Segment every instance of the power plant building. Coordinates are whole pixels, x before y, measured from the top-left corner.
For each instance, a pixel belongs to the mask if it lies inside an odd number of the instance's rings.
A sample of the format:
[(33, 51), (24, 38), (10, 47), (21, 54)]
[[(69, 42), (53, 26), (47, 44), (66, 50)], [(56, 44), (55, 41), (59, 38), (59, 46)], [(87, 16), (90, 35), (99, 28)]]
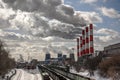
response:
[(118, 43), (116, 44), (110, 45), (106, 47), (104, 47), (104, 54), (120, 54), (120, 43)]

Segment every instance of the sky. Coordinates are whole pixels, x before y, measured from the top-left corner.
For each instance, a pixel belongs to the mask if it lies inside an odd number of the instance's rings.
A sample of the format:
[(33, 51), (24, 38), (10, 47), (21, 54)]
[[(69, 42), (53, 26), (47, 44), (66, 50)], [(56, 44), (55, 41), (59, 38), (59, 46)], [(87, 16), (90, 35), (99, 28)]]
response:
[(94, 26), (94, 46), (95, 50), (103, 50), (105, 46), (106, 46), (120, 42), (120, 9), (119, 0), (0, 0), (0, 39), (2, 40), (6, 43), (11, 55), (16, 58), (18, 58), (20, 53), (21, 54), (22, 54), (26, 61), (27, 59), (29, 54), (32, 58), (36, 58), (40, 60), (44, 60), (45, 54), (49, 52), (52, 56), (53, 57), (57, 56), (57, 53), (62, 53), (67, 55), (72, 52), (70, 48), (76, 48), (76, 39), (80, 34), (81, 36), (81, 31), (84, 27), (89, 25), (91, 22)]

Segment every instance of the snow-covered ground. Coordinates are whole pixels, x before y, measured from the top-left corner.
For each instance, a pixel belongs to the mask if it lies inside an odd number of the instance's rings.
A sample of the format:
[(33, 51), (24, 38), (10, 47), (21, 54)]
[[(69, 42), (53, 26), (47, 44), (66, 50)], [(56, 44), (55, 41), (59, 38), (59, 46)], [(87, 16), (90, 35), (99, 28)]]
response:
[[(16, 69), (16, 75), (13, 76), (11, 80), (43, 80), (43, 78), (39, 70), (38, 69), (32, 70)], [(90, 76), (88, 71), (87, 70), (82, 72), (75, 72), (77, 71), (73, 68), (69, 70), (71, 71), (69, 72), (73, 73), (87, 77), (89, 77), (96, 80), (113, 80), (109, 78), (105, 78), (101, 77), (98, 73), (98, 71), (96, 71), (94, 72), (94, 76)], [(2, 79), (0, 79), (0, 80), (4, 80)]]
[(104, 78), (99, 75), (97, 70), (96, 72), (95, 70), (94, 75), (95, 76), (90, 76), (88, 71), (87, 70), (82, 72), (76, 72), (76, 70), (72, 68), (71, 70), (70, 68), (70, 72), (73, 73), (87, 77), (89, 77), (96, 80), (113, 80), (109, 78)]
[(42, 76), (38, 70), (37, 69), (33, 70), (26, 70), (20, 69), (16, 69), (17, 72), (16, 75), (13, 76), (11, 80), (43, 80)]
[(4, 79), (1, 77), (3, 76), (0, 76), (0, 80), (6, 80), (8, 76), (9, 78), (11, 76), (15, 73), (15, 69), (13, 69), (9, 71), (8, 72), (4, 77)]

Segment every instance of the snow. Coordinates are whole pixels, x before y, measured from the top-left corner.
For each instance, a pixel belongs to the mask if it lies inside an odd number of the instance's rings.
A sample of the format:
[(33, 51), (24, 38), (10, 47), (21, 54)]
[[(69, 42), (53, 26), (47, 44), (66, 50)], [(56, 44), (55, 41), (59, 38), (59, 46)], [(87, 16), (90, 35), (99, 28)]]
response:
[(98, 71), (94, 71), (94, 76), (90, 76), (88, 71), (87, 70), (79, 72), (78, 72), (73, 68), (69, 70), (71, 71), (69, 72), (80, 75), (91, 78), (91, 79), (100, 80), (113, 80), (110, 78), (105, 78), (101, 77), (98, 73)]
[(98, 80), (113, 80), (110, 78), (105, 78), (101, 77), (98, 73), (98, 71), (94, 71), (94, 76), (90, 77), (95, 79)]
[(40, 70), (34, 69), (36, 70), (26, 70), (20, 69), (16, 69), (17, 72), (15, 76), (13, 76), (11, 80), (43, 80), (42, 76), (39, 71)]
[(9, 71), (7, 72), (9, 73), (5, 74), (4, 79), (1, 77), (3, 76), (0, 76), (0, 80), (4, 80), (8, 79), (6, 78), (11, 76), (15, 73), (15, 69), (13, 69)]
[(2, 80), (1, 76), (0, 75), (0, 80)]
[[(30, 70), (20, 69), (16, 69), (16, 75), (13, 76), (11, 80), (43, 80), (43, 78), (39, 70), (38, 69)], [(70, 71), (72, 73), (80, 75), (87, 77), (90, 77), (91, 79), (100, 80), (113, 80), (109, 78), (104, 78), (99, 75), (98, 72), (99, 71), (94, 71), (94, 76), (90, 76), (88, 71), (86, 70), (79, 72), (78, 72), (73, 68), (71, 68)], [(11, 71), (8, 75), (12, 74)], [(4, 80), (2, 79), (1, 78), (0, 76), (0, 79), (1, 80)]]

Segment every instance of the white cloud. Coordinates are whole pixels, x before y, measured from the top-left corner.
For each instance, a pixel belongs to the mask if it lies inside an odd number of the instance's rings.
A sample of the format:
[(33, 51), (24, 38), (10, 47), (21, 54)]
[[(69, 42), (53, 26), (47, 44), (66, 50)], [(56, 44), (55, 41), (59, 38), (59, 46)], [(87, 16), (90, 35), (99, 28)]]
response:
[(5, 36), (5, 32), (1, 29), (0, 30), (0, 37), (4, 37)]
[(97, 33), (100, 34), (113, 35), (114, 35), (117, 34), (115, 35), (120, 34), (116, 31), (111, 29), (106, 28), (102, 28), (98, 30)]
[(17, 56), (19, 59), (19, 55), (18, 54), (22, 54), (25, 60), (27, 60), (28, 56), (29, 53), (29, 56), (33, 59), (37, 58), (39, 60), (44, 60), (45, 56), (45, 55), (48, 51), (52, 56), (52, 57), (56, 58), (54, 57), (57, 57), (57, 54), (61, 52), (62, 53), (68, 55), (69, 55), (70, 52), (71, 54), (71, 49), (69, 49), (69, 48), (64, 46), (63, 44), (63, 46), (61, 45), (58, 46), (57, 44), (57, 46), (50, 43), (49, 44), (47, 43), (43, 43), (38, 41), (38, 42), (31, 43), (29, 42), (18, 42), (20, 43), (16, 42), (12, 41), (14, 42), (11, 42), (7, 43), (10, 48), (12, 56), (15, 57), (17, 53)]
[(99, 1), (97, 0), (82, 0), (79, 2), (86, 3), (93, 3)]
[[(44, 48), (50, 44), (52, 45), (52, 48), (51, 53), (52, 53), (56, 50), (61, 51), (64, 53), (69, 53), (69, 48), (76, 46), (74, 39), (79, 35), (81, 34), (81, 27), (85, 26), (86, 24), (93, 23), (98, 23), (102, 22), (102, 19), (98, 13), (94, 12), (90, 12), (74, 11), (76, 10), (72, 7), (63, 3), (65, 1), (63, 0), (0, 0), (0, 36), (8, 45), (11, 51), (11, 54), (23, 54), (26, 58), (29, 52), (34, 57), (36, 56), (38, 59), (41, 58), (43, 59), (45, 52), (42, 51), (43, 49)], [(51, 47), (46, 48), (49, 49), (51, 49)], [(34, 53), (35, 54), (37, 55), (34, 56)], [(95, 1), (90, 1), (93, 2)], [(65, 47), (62, 46), (67, 46)]]
[(102, 21), (102, 19), (98, 13), (94, 12), (88, 12), (76, 11), (76, 13), (78, 13), (81, 17), (82, 15), (83, 19), (85, 19), (86, 22), (91, 23), (101, 23)]
[(0, 18), (4, 19), (8, 19), (12, 17), (12, 15), (16, 14), (14, 13), (16, 12), (11, 9), (4, 8), (0, 8)]
[(116, 10), (112, 8), (111, 8), (102, 7), (98, 9), (102, 12), (103, 15), (111, 18), (120, 18), (120, 15), (117, 10)]
[(0, 8), (6, 8), (6, 4), (1, 0), (0, 1)]
[(6, 28), (11, 26), (11, 23), (10, 25), (9, 20), (13, 18), (15, 13), (12, 9), (5, 9), (7, 8), (3, 9), (5, 8), (0, 8), (0, 27), (1, 29)]
[[(75, 11), (72, 7), (68, 5), (64, 5), (62, 0), (56, 1), (52, 0), (48, 0), (44, 1), (44, 0), (39, 1), (37, 0), (33, 2), (33, 0), (30, 1), (26, 0), (25, 1), (15, 0), (10, 1), (8, 0), (3, 1), (7, 4), (7, 6), (11, 7), (10, 11), (8, 7), (3, 13), (0, 14), (5, 14), (7, 11), (8, 9), (8, 15), (7, 13), (5, 23), (2, 18), (0, 25), (1, 23), (2, 27), (6, 26), (10, 26), (10, 27), (22, 30), (27, 32), (31, 34), (30, 35), (37, 37), (41, 37), (46, 38), (44, 37), (55, 36), (70, 39), (74, 39), (76, 36), (76, 34), (80, 34), (81, 29), (80, 29), (77, 27), (83, 26), (87, 24), (92, 22), (96, 23), (97, 22), (101, 22), (102, 20), (97, 13), (93, 12), (91, 13), (93, 14), (89, 14), (89, 12), (83, 12)], [(31, 6), (27, 5), (29, 2)], [(22, 3), (22, 7), (21, 5), (18, 5)], [(36, 5), (38, 4), (43, 4), (41, 5)], [(4, 25), (4, 24), (8, 24), (9, 25)], [(2, 15), (0, 16), (1, 18), (2, 16)], [(41, 9), (44, 8), (46, 9)], [(37, 6), (37, 10), (36, 8)], [(4, 23), (2, 23), (3, 21)]]
[[(54, 19), (49, 20), (49, 19), (45, 17), (40, 15), (41, 14), (36, 13), (22, 12), (17, 12), (17, 13), (14, 19), (10, 20), (10, 22), (12, 26), (16, 26), (20, 29), (24, 31), (26, 31), (30, 33), (31, 35), (39, 37), (44, 37), (42, 38), (50, 36), (56, 36), (64, 38), (71, 38), (71, 39), (76, 37), (76, 33), (73, 30), (77, 29), (75, 28), (77, 27), (72, 24), (62, 22), (58, 20)], [(80, 32), (77, 32), (77, 34), (80, 34)], [(79, 30), (81, 30), (80, 28)]]
[(119, 38), (120, 33), (114, 30), (106, 28), (103, 28), (99, 29), (95, 32), (96, 36), (94, 37), (95, 41), (96, 48), (98, 48), (102, 50), (103, 50), (104, 47), (109, 45), (112, 44), (119, 43), (120, 41), (120, 36)]
[(8, 32), (0, 30), (0, 34), (1, 38), (9, 40), (16, 40), (20, 41), (29, 40), (33, 40), (33, 37), (29, 35), (24, 35), (23, 33), (23, 35), (18, 33), (12, 32)]

